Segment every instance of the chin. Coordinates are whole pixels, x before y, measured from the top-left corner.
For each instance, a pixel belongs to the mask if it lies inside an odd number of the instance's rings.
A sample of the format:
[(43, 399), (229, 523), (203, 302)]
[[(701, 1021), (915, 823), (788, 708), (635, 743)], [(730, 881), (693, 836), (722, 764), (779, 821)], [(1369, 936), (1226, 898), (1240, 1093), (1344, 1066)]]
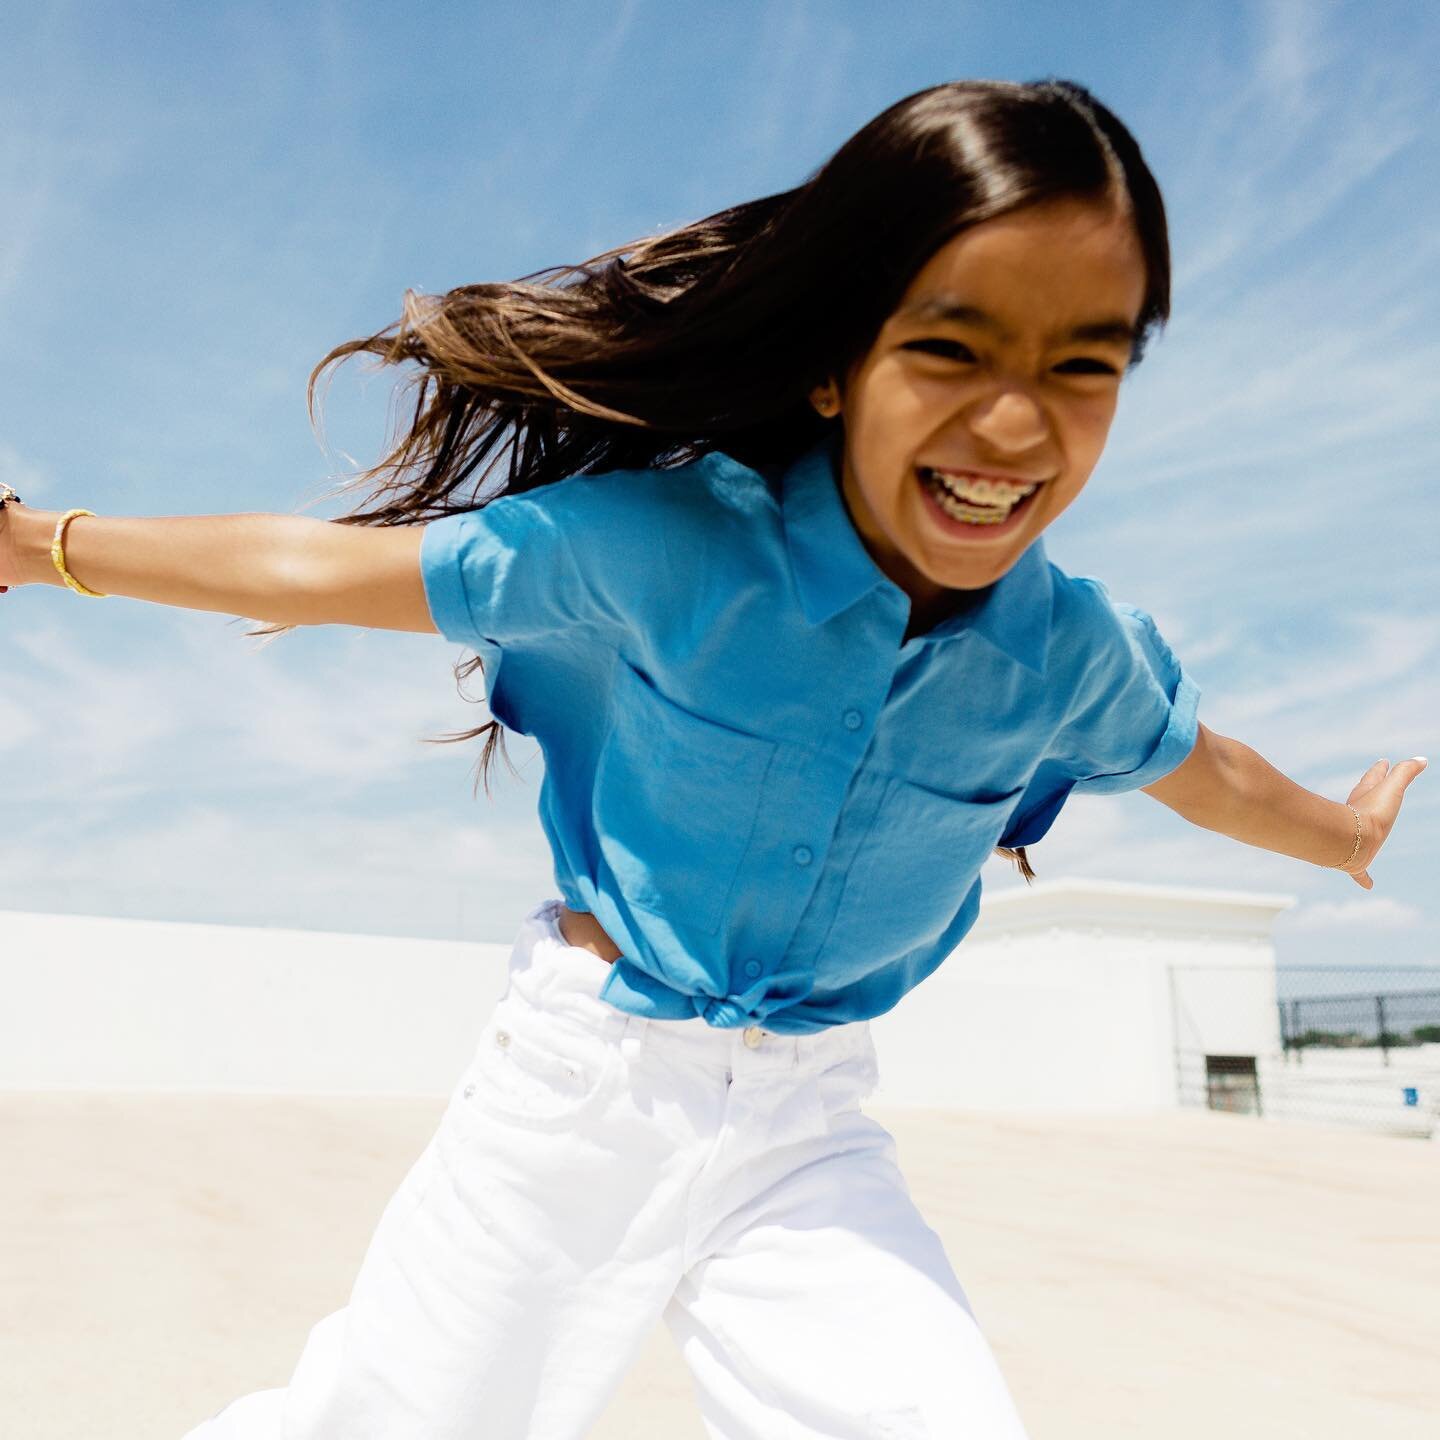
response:
[(972, 590), (985, 588), (995, 583), (1015, 565), (1028, 544), (1028, 540), (1015, 551), (1008, 551), (991, 559), (975, 559), (962, 566), (949, 565), (945, 570), (928, 575), (934, 583), (946, 589), (963, 590)]

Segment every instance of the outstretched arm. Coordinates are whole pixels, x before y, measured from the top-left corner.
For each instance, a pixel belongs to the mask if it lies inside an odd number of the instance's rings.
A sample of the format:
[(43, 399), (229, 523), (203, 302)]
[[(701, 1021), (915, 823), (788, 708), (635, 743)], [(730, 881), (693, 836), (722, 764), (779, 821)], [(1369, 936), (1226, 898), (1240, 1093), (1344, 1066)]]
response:
[[(213, 516), (140, 518), (78, 515), (65, 532), (64, 559), (71, 576), (90, 589), (180, 607), (219, 612), (272, 623), (300, 625), (339, 624), (434, 633), (422, 583), (419, 554), (423, 526), (381, 527), (349, 525), (301, 516), (257, 513)], [(65, 584), (50, 556), (51, 541), (62, 512), (40, 510), (12, 501), (0, 509), (0, 585)]]
[[(1370, 767), (1348, 795), (1348, 804), (1325, 799), (1290, 780), (1249, 746), (1211, 731), (1201, 724), (1192, 754), (1172, 772), (1143, 790), (1191, 822), (1249, 844), (1325, 866), (1342, 868), (1366, 890), (1374, 888), (1368, 869), (1394, 825), (1405, 790), (1427, 763), (1421, 756), (1391, 765), (1383, 758)], [(1360, 845), (1355, 851), (1356, 821), (1351, 806), (1360, 816)]]

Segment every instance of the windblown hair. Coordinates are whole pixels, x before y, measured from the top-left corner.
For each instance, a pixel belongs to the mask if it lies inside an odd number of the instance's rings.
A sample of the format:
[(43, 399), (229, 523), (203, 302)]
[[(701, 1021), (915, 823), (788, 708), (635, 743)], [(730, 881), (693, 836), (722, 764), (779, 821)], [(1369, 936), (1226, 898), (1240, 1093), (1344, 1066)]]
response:
[[(900, 100), (861, 129), (801, 186), (516, 282), (464, 285), (440, 295), (405, 294), (401, 318), (380, 332), (339, 345), (315, 366), (307, 393), (313, 421), (319, 377), (347, 357), (367, 353), (386, 366), (412, 362), (413, 414), (380, 462), (340, 488), (371, 487), (363, 507), (341, 522), (384, 526), (422, 523), (584, 472), (682, 465), (716, 448), (749, 465), (784, 463), (799, 456), (837, 422), (820, 419), (808, 401), (809, 390), (860, 360), (921, 266), (964, 228), (1032, 204), (1064, 197), (1098, 197), (1129, 207), (1147, 268), (1147, 285), (1131, 364), (1169, 311), (1170, 264), (1163, 199), (1134, 139), (1116, 117), (1078, 84), (1049, 80), (1030, 84), (970, 81), (939, 85)], [(502, 727), (494, 719), (474, 729), (437, 738), (444, 743), (486, 737), (476, 779), (486, 781)], [(1025, 849), (999, 849), (1033, 880)], [(481, 664), (478, 656), (455, 667), (460, 684)]]

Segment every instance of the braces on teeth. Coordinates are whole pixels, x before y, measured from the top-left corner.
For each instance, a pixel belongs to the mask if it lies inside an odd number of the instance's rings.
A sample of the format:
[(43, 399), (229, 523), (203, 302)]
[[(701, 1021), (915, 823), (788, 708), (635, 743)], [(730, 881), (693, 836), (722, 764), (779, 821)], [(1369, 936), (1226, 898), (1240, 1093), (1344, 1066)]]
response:
[[(1018, 487), (982, 479), (962, 481), (954, 481), (927, 467), (922, 467), (921, 473), (942, 509), (948, 514), (967, 523), (982, 525), (999, 524), (1009, 517), (1015, 507), (1036, 489), (1035, 485)], [(969, 504), (956, 493), (961, 487), (973, 491), (975, 499), (996, 500), (999, 504), (987, 505), (982, 508)]]

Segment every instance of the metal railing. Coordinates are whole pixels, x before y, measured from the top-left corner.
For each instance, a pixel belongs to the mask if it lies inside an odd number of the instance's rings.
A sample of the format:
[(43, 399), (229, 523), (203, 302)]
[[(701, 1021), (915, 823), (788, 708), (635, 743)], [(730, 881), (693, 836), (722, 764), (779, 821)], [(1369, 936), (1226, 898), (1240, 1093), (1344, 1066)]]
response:
[(1344, 1125), (1387, 1134), (1422, 1136), (1440, 1135), (1440, 967), (1244, 967), (1175, 967), (1171, 973), (1177, 1091), (1181, 1105), (1301, 1122)]
[(1434, 989), (1380, 992), (1361, 990), (1350, 994), (1297, 996), (1277, 1001), (1282, 1045), (1286, 1052), (1319, 1047), (1340, 1049), (1364, 1047), (1377, 1047), (1388, 1065), (1390, 1049), (1440, 1043), (1440, 987)]

